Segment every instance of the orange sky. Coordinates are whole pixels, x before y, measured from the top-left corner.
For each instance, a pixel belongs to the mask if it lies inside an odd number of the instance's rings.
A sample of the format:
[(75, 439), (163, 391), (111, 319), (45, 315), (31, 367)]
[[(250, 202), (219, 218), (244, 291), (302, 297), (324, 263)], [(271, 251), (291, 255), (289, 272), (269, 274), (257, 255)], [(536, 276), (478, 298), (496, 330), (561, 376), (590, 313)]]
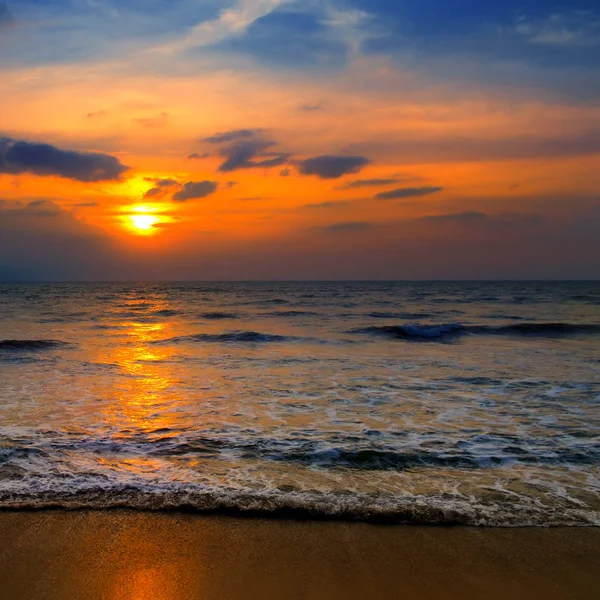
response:
[[(594, 250), (595, 229), (588, 231), (586, 224), (599, 222), (600, 143), (596, 131), (600, 110), (598, 102), (581, 102), (526, 87), (505, 88), (483, 78), (459, 83), (382, 55), (355, 54), (344, 67), (333, 72), (271, 68), (245, 60), (204, 57), (166, 69), (186, 42), (185, 36), (116, 56), (94, 56), (85, 60), (0, 66), (0, 136), (82, 153), (93, 152), (111, 155), (130, 168), (118, 179), (91, 182), (12, 165), (0, 174), (0, 219), (11, 240), (41, 232), (98, 239), (114, 256), (133, 261), (122, 276), (152, 277), (155, 263), (157, 277), (218, 277), (218, 268), (231, 265), (222, 278), (286, 277), (285, 256), (292, 277), (336, 277), (336, 263), (341, 277), (353, 276), (345, 261), (361, 263), (355, 277), (410, 277), (420, 274), (404, 255), (414, 252), (424, 277), (505, 276), (549, 277), (564, 251), (572, 257), (554, 276), (598, 276), (592, 260), (578, 273), (582, 258)], [(253, 162), (283, 157), (280, 166), (219, 170), (232, 143), (203, 141), (213, 135), (251, 129), (244, 141), (265, 142), (265, 148), (251, 157)], [(365, 164), (331, 178), (303, 173), (302, 161), (323, 156), (364, 157)], [(174, 200), (188, 182), (213, 182), (215, 190), (204, 197)], [(143, 197), (160, 180), (172, 180), (153, 196)], [(18, 252), (13, 246), (10, 259), (0, 263), (19, 264)], [(403, 190), (396, 199), (375, 197), (394, 190)], [(261, 267), (248, 267), (247, 255), (254, 254)], [(474, 259), (481, 246), (483, 263)], [(271, 271), (264, 265), (274, 255)], [(72, 271), (83, 278), (81, 265)], [(447, 258), (454, 253), (458, 268)], [(366, 179), (373, 185), (352, 184)], [(24, 263), (35, 266), (35, 256)], [(212, 256), (214, 268), (205, 267)]]

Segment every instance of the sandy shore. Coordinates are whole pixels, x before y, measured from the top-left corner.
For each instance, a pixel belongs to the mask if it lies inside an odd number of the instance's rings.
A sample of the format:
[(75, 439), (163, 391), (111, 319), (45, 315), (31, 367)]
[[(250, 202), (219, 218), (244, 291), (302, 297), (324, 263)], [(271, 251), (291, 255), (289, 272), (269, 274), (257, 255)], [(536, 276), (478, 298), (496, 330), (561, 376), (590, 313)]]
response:
[(283, 521), (121, 511), (105, 512), (51, 512), (0, 512), (0, 596), (1, 600), (48, 599), (190, 600), (195, 599), (364, 599), (432, 598), (489, 599), (497, 598), (596, 599), (600, 588), (600, 528), (541, 529), (480, 529), (456, 527), (385, 526), (349, 523)]

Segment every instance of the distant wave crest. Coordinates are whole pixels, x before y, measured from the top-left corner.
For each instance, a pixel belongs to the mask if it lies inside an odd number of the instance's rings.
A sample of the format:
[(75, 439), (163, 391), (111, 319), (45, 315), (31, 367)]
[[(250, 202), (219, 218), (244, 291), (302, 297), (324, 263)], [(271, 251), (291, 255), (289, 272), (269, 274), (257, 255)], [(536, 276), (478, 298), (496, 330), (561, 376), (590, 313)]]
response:
[(281, 342), (292, 341), (299, 338), (273, 334), (260, 333), (252, 331), (232, 331), (234, 332), (214, 333), (200, 333), (187, 336), (180, 336), (158, 341), (154, 343), (179, 343), (210, 342), (218, 342), (225, 343), (229, 342), (252, 343), (258, 343)]
[(48, 340), (44, 339), (36, 340), (27, 340), (5, 339), (0, 341), (0, 351), (35, 351), (69, 346), (69, 344), (65, 342), (54, 340)]
[(218, 311), (211, 312), (206, 312), (201, 314), (200, 317), (207, 320), (218, 320), (233, 319), (238, 318), (239, 315), (235, 313), (222, 312)]
[(600, 324), (584, 323), (580, 324), (562, 323), (518, 323), (500, 326), (476, 325), (465, 325), (458, 323), (436, 325), (420, 324), (407, 324), (395, 326), (372, 326), (353, 330), (349, 333), (377, 335), (395, 339), (414, 340), (449, 340), (468, 335), (494, 335), (554, 337), (559, 337), (573, 335), (589, 335), (600, 334)]

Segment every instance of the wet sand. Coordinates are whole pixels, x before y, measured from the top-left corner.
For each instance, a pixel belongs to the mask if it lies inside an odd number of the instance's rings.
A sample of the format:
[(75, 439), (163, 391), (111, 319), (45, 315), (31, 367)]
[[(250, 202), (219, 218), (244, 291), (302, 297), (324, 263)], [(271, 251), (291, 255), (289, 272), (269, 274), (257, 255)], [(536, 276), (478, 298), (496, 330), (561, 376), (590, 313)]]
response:
[(498, 598), (593, 599), (600, 593), (600, 528), (536, 529), (498, 529), (449, 527), (390, 526), (331, 522), (303, 522), (124, 511), (88, 512), (0, 512), (0, 599), (117, 599), (121, 600), (262, 599), (427, 599), (431, 598), (490, 599)]

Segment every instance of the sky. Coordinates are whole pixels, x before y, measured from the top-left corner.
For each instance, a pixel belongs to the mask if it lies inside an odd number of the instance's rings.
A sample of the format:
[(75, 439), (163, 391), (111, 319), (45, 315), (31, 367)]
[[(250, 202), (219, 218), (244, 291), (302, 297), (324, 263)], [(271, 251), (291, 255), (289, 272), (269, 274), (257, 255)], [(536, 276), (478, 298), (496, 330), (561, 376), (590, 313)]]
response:
[(600, 279), (600, 0), (507, 0), (495, 3), (465, 0), (0, 0), (0, 280), (494, 279)]

